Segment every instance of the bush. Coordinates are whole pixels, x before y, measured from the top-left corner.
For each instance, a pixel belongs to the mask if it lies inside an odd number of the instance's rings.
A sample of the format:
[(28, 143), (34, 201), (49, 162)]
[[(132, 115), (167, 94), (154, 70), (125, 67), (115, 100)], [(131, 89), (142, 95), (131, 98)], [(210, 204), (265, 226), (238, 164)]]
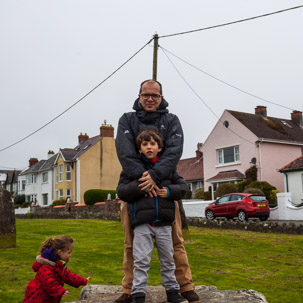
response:
[(26, 201), (22, 203), (21, 206), (22, 208), (26, 208), (30, 206), (32, 202), (26, 202)]
[(270, 195), (272, 190), (276, 190), (276, 188), (268, 183), (269, 182), (263, 181), (255, 181), (251, 183), (244, 189), (251, 187), (252, 188), (258, 188), (262, 190), (266, 198), (269, 202), (270, 203), (272, 202), (271, 199)]
[(262, 190), (258, 188), (249, 187), (247, 188), (242, 192), (246, 193), (250, 193), (257, 194), (264, 196), (264, 194)]
[(230, 193), (233, 193), (238, 191), (238, 186), (236, 184), (232, 183), (224, 183), (220, 185), (219, 185), (215, 193), (215, 198), (220, 197), (223, 195)]
[(270, 198), (269, 203), (270, 203), (270, 207), (276, 207), (277, 205), (277, 193), (281, 192), (278, 190), (271, 190), (270, 194)]
[(21, 205), (25, 202), (25, 195), (17, 195), (14, 199), (14, 203), (20, 206)]
[(187, 190), (186, 195), (185, 193), (184, 199), (192, 199), (192, 191), (191, 190)]
[(251, 167), (245, 171), (245, 179), (247, 180), (251, 180), (251, 182), (256, 181), (257, 181), (257, 173), (258, 171), (256, 166), (253, 166)]
[(52, 207), (59, 205), (65, 205), (66, 201), (65, 199), (57, 199), (59, 200), (54, 200), (52, 203)]
[(209, 186), (208, 189), (208, 191), (204, 191), (204, 195), (203, 199), (207, 201), (212, 199), (211, 186)]
[(200, 188), (196, 190), (194, 198), (197, 199), (204, 199), (204, 193), (205, 195), (204, 188)]
[(107, 200), (108, 193), (109, 195), (110, 193), (112, 198), (115, 197), (116, 193), (116, 191), (115, 190), (111, 190), (93, 189), (89, 189), (91, 190), (87, 190), (84, 194), (84, 200), (86, 205), (92, 205), (96, 203), (97, 202), (102, 202), (106, 200)]

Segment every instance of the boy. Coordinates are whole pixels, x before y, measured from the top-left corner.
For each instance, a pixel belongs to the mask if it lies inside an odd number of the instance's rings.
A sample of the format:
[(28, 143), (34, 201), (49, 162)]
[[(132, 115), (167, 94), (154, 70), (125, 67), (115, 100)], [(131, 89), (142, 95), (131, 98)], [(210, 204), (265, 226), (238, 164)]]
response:
[[(150, 261), (153, 248), (153, 238), (155, 239), (161, 266), (161, 271), (162, 283), (166, 291), (167, 297), (167, 301), (173, 303), (186, 302), (187, 300), (181, 297), (178, 293), (180, 287), (175, 277), (175, 266), (173, 258), (173, 247), (171, 233), (171, 225), (175, 218), (175, 207), (174, 200), (178, 200), (182, 198), (187, 190), (187, 185), (183, 178), (174, 171), (166, 178), (159, 183), (156, 197), (151, 197), (139, 187), (140, 182), (129, 177), (122, 171), (117, 189), (117, 193), (120, 199), (127, 202), (129, 218), (131, 226), (134, 230), (133, 252), (134, 260), (134, 277), (132, 289), (132, 293), (133, 303), (145, 303), (146, 289), (148, 282), (148, 270), (150, 266)], [(150, 169), (159, 160), (158, 153), (162, 152), (163, 142), (162, 137), (156, 129), (145, 129), (138, 134), (136, 139), (136, 143), (140, 153), (141, 160), (145, 165), (146, 169)]]

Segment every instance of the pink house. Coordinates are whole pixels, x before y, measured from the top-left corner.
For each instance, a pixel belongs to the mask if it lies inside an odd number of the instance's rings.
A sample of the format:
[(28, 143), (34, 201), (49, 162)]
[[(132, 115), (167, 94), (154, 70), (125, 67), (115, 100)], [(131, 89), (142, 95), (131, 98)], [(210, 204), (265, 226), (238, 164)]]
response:
[(229, 110), (225, 110), (223, 114), (213, 129), (203, 145), (202, 149), (204, 161), (204, 186), (206, 190), (211, 185), (213, 194), (220, 183), (231, 182), (236, 182), (244, 179), (244, 174), (247, 169), (253, 165), (256, 165), (258, 169), (258, 181), (267, 181), (281, 191), (285, 191), (283, 176), (279, 171), (282, 166), (303, 154), (303, 131), (302, 112), (298, 111), (292, 111), (290, 120), (271, 117), (267, 116), (267, 110), (265, 106), (257, 106), (254, 114), (240, 112)]

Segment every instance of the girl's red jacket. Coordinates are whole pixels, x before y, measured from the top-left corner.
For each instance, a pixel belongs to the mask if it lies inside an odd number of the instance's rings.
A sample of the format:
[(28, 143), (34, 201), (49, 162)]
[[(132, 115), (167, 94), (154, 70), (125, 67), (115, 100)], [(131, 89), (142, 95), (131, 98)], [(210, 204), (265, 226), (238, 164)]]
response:
[(73, 273), (67, 269), (66, 264), (65, 265), (60, 261), (53, 262), (43, 258), (41, 256), (37, 256), (36, 260), (32, 266), (33, 270), (37, 273), (34, 279), (30, 281), (27, 287), (25, 297), (23, 303), (59, 303), (63, 294), (67, 291), (63, 288), (64, 283), (72, 286), (77, 288), (82, 285), (87, 285), (87, 279)]

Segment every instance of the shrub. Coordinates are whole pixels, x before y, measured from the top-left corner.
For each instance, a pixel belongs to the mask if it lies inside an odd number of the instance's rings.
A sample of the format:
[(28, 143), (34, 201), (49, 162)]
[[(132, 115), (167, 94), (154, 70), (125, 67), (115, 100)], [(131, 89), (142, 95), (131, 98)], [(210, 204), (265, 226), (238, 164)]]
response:
[(257, 181), (257, 171), (258, 171), (256, 166), (255, 165), (251, 167), (245, 171), (245, 179), (247, 180), (251, 180), (251, 182), (256, 181)]
[(247, 193), (251, 193), (255, 194), (264, 195), (263, 191), (259, 188), (247, 187), (249, 188), (247, 188), (242, 192)]
[(106, 200), (107, 200), (108, 193), (109, 194), (111, 194), (111, 197), (115, 197), (116, 193), (116, 191), (115, 190), (111, 190), (93, 189), (89, 189), (91, 190), (87, 190), (84, 194), (84, 200), (86, 205), (92, 205), (96, 203), (97, 202), (102, 202)]
[(185, 193), (184, 199), (191, 199), (192, 197), (192, 191), (191, 190), (187, 190), (186, 195)]
[(270, 207), (276, 207), (277, 205), (277, 193), (281, 192), (278, 190), (271, 190), (270, 194), (270, 198), (269, 203), (270, 203)]
[(262, 190), (267, 200), (271, 203), (270, 196), (272, 190), (276, 190), (276, 188), (268, 183), (269, 182), (263, 181), (255, 181), (246, 186), (245, 189), (250, 187), (254, 188), (258, 188)]
[(22, 208), (26, 208), (30, 206), (32, 202), (26, 202), (26, 201), (22, 203), (21, 206)]
[(14, 203), (20, 206), (21, 205), (25, 202), (25, 195), (17, 195), (14, 199)]
[(209, 186), (208, 189), (208, 191), (204, 191), (204, 195), (203, 199), (207, 201), (212, 199), (211, 188), (211, 186)]
[(200, 188), (196, 190), (194, 198), (197, 199), (204, 199), (204, 193), (205, 195), (204, 188)]
[(53, 207), (59, 205), (65, 205), (66, 201), (65, 199), (57, 199), (59, 200), (54, 200), (52, 203), (52, 205)]
[(216, 198), (229, 193), (237, 192), (238, 188), (236, 184), (232, 183), (224, 183), (220, 185), (219, 185), (216, 191), (215, 196)]

